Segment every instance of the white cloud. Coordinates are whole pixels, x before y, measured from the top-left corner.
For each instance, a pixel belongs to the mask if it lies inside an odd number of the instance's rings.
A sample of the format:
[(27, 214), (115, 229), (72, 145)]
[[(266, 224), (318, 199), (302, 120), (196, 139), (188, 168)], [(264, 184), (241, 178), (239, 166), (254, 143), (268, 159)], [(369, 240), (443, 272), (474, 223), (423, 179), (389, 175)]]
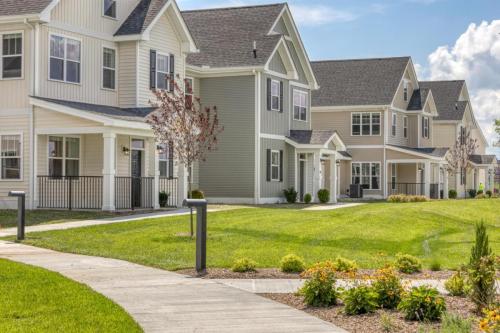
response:
[(356, 20), (359, 16), (350, 11), (344, 10), (338, 10), (328, 6), (320, 5), (290, 5), (290, 8), (293, 14), (295, 20), (299, 25), (308, 26), (314, 26), (326, 24), (336, 22), (347, 22), (351, 21)]
[(470, 24), (468, 28), (457, 40), (453, 46), (439, 46), (428, 58), (429, 66), (423, 74), (432, 80), (442, 80), (465, 79), (471, 94), (471, 100), (476, 117), (489, 143), (493, 142), (495, 138), (493, 127), (493, 120), (500, 117), (500, 20), (495, 20), (491, 22), (483, 22), (479, 24)]

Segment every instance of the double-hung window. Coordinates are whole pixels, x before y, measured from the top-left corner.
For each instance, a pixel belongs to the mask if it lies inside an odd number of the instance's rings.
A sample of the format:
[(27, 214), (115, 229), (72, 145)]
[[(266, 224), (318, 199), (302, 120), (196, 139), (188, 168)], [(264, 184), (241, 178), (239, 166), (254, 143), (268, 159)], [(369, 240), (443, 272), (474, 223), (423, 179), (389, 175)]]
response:
[(50, 50), (49, 79), (54, 80), (72, 83), (81, 83), (81, 42), (77, 40), (55, 35), (50, 35)]
[(396, 190), (396, 189), (397, 183), (396, 185), (397, 177), (397, 164), (393, 163), (391, 165), (391, 186), (392, 190)]
[(160, 147), (159, 157), (159, 161), (160, 177), (168, 177), (169, 175), (169, 163), (170, 165), (169, 152), (170, 150), (168, 146), (169, 145), (161, 144)]
[(380, 113), (371, 113), (366, 112), (362, 113), (351, 113), (351, 119), (352, 129), (351, 131), (353, 136), (363, 136), (380, 135), (380, 131), (381, 117)]
[(21, 140), (21, 135), (0, 135), (0, 180), (21, 180), (21, 165), (22, 161)]
[(49, 176), (54, 177), (60, 177), (64, 176), (71, 177), (75, 177), (79, 176), (80, 170), (80, 139), (75, 137), (53, 136), (49, 136), (48, 145), (48, 158)]
[(185, 81), (185, 100), (186, 108), (191, 108), (191, 107), (193, 103), (193, 90), (194, 88), (193, 83), (193, 79), (191, 78), (186, 78)]
[(116, 2), (118, 1), (114, 0), (104, 0), (103, 3), (103, 16), (111, 18), (116, 19)]
[(405, 116), (403, 118), (403, 130), (404, 138), (408, 138), (408, 118), (409, 117)]
[(308, 121), (307, 120), (307, 106), (308, 94), (305, 92), (298, 90), (294, 90), (293, 94), (294, 116), (294, 120)]
[(427, 117), (423, 117), (422, 120), (422, 136), (425, 138), (429, 139), (429, 118)]
[(156, 88), (160, 90), (169, 90), (170, 86), (170, 63), (169, 65), (170, 60), (170, 56), (165, 54), (158, 53), (156, 57), (157, 64), (156, 71)]
[(1, 78), (4, 79), (22, 78), (23, 48), (23, 42), (22, 33), (14, 33), (12, 34), (8, 34), (0, 35), (2, 39), (1, 66)]
[(352, 184), (360, 184), (365, 189), (377, 190), (380, 189), (380, 163), (376, 162), (375, 163), (368, 162), (364, 163), (352, 163)]
[(280, 87), (281, 83), (280, 82), (275, 80), (271, 80), (271, 110), (274, 111), (280, 111), (280, 101), (281, 103), (280, 94)]
[(397, 132), (397, 115), (396, 113), (392, 113), (392, 136), (396, 136)]
[(408, 101), (409, 96), (408, 91), (409, 90), (408, 85), (408, 81), (405, 80), (403, 84), (403, 98), (405, 102)]
[(103, 88), (115, 90), (116, 86), (116, 50), (108, 48), (103, 48)]
[(280, 152), (278, 151), (273, 151), (275, 150), (271, 151), (271, 180), (274, 181), (280, 181)]

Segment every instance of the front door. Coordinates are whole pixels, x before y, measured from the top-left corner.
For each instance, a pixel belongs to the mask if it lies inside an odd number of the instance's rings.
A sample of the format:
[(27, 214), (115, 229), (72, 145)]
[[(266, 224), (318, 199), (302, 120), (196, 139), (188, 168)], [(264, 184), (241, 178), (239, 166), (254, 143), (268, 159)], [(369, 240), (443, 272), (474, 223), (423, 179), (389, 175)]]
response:
[(132, 150), (131, 157), (131, 170), (132, 184), (131, 188), (132, 194), (131, 192), (132, 200), (132, 208), (137, 207), (141, 207), (141, 191), (142, 163), (142, 156), (143, 150)]
[(305, 190), (305, 175), (306, 161), (304, 160), (300, 160), (299, 163), (299, 191), (300, 201), (304, 202)]

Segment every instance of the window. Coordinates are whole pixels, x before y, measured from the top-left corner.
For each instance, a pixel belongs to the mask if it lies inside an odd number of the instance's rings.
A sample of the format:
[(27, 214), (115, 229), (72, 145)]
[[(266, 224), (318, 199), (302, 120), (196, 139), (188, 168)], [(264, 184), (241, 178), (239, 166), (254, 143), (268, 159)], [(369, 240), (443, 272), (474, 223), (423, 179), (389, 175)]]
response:
[(466, 140), (466, 131), (465, 127), (461, 126), (460, 129), (460, 144), (463, 145), (465, 144)]
[(280, 111), (280, 101), (281, 103), (280, 96), (280, 87), (281, 83), (279, 81), (273, 80), (271, 82), (271, 110), (276, 111)]
[(185, 100), (186, 108), (188, 108), (188, 109), (192, 106), (193, 102), (193, 95), (194, 87), (193, 83), (194, 83), (192, 78), (186, 78), (185, 81)]
[(162, 90), (169, 90), (170, 85), (169, 74), (170, 74), (169, 55), (157, 54), (156, 60), (157, 60), (157, 76), (156, 88)]
[(116, 0), (104, 0), (104, 16), (112, 18), (116, 18)]
[(423, 117), (422, 120), (422, 135), (423, 137), (428, 139), (429, 137), (429, 118), (427, 117)]
[(103, 88), (115, 90), (116, 86), (116, 51), (113, 49), (103, 48)]
[(5, 79), (18, 78), (22, 78), (22, 54), (23, 50), (22, 41), (22, 33), (16, 33), (14, 34), (8, 34), (2, 35), (2, 44), (1, 63), (2, 73), (1, 78)]
[(81, 69), (81, 45), (80, 41), (55, 35), (50, 35), (50, 64), (49, 77), (50, 79), (72, 83), (80, 83), (81, 79), (80, 75)]
[(293, 96), (294, 114), (294, 119), (297, 120), (306, 121), (307, 119), (307, 100), (308, 94), (305, 92), (297, 90), (294, 90)]
[(405, 80), (403, 84), (404, 88), (403, 86), (403, 95), (404, 101), (408, 101), (408, 81)]
[(463, 185), (465, 184), (466, 180), (466, 170), (465, 168), (461, 168), (460, 171), (460, 184)]
[(271, 180), (274, 181), (280, 181), (280, 152), (278, 151), (271, 151)]
[(1, 180), (21, 180), (21, 156), (22, 152), (21, 149), (21, 135), (0, 135), (0, 170), (1, 168), (0, 177)]
[(393, 163), (391, 165), (391, 185), (392, 190), (396, 190), (397, 172), (397, 164)]
[(408, 118), (409, 117), (405, 116), (403, 118), (403, 126), (404, 138), (408, 138)]
[(51, 136), (49, 137), (48, 148), (49, 172), (49, 176), (54, 177), (59, 177), (64, 176), (71, 177), (75, 177), (79, 176), (80, 152), (80, 138), (69, 137)]
[(380, 129), (381, 117), (380, 113), (352, 113), (352, 119), (351, 117), (352, 125), (352, 136), (361, 136), (380, 135)]
[(373, 163), (365, 162), (367, 163), (352, 163), (352, 184), (361, 184), (364, 189), (376, 190), (380, 189), (380, 163), (377, 162)]
[(170, 149), (169, 149), (168, 145), (162, 144), (158, 147), (160, 147), (159, 157), (159, 161), (160, 177), (168, 177), (169, 175), (169, 166), (170, 162), (169, 153)]
[(396, 136), (397, 132), (397, 115), (396, 113), (392, 113), (392, 136)]

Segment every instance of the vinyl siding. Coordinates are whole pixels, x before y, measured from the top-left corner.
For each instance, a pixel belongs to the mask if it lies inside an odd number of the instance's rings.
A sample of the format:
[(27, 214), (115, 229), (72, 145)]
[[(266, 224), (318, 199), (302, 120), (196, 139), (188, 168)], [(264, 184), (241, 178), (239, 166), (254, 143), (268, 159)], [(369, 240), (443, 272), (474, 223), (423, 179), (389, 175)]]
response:
[(408, 80), (408, 98), (406, 102), (404, 99), (404, 80), (401, 80), (400, 84), (399, 85), (395, 96), (393, 102), (393, 106), (400, 109), (407, 110), (409, 102), (412, 96), (414, 88), (415, 90), (416, 88), (416, 83), (411, 77), (407, 69), (404, 75), (404, 79)]
[(137, 96), (137, 82), (136, 78), (137, 72), (137, 64), (138, 46), (137, 42), (124, 42), (119, 44), (119, 49), (118, 56), (119, 54), (120, 71), (118, 77), (118, 81), (119, 107), (135, 107), (137, 104), (136, 94)]
[(409, 115), (408, 118), (409, 126), (408, 130), (409, 132), (408, 145), (411, 147), (418, 147), (419, 137), (419, 119), (418, 115)]
[(287, 41), (287, 45), (289, 49), (291, 55), (294, 62), (294, 64), (297, 69), (298, 79), (299, 77), (298, 82), (306, 84), (308, 84), (307, 78), (305, 74), (305, 72), (301, 64), (295, 47), (293, 42), (291, 41)]
[(455, 144), (457, 136), (457, 126), (454, 124), (441, 124), (434, 121), (433, 128), (433, 134), (432, 132), (434, 142), (436, 147), (451, 147)]
[[(268, 75), (263, 75), (261, 87), (262, 104), (261, 108), (262, 112), (261, 119), (261, 133), (288, 136), (289, 132), (290, 102), (290, 92), (288, 80), (283, 79)], [(269, 78), (282, 82), (284, 83), (283, 92), (284, 95), (283, 100), (283, 112), (276, 111), (267, 109), (267, 79)]]
[[(261, 139), (261, 198), (284, 198), (283, 190), (295, 185), (290, 180), (291, 176), (294, 172), (293, 168), (289, 167), (290, 155), (292, 155), (292, 161), (293, 159), (293, 153), (288, 144), (281, 140), (265, 139)], [(283, 151), (283, 181), (267, 181), (267, 149)]]
[(84, 119), (60, 113), (54, 111), (50, 111), (39, 107), (34, 107), (35, 113), (34, 115), (35, 119), (35, 129), (47, 129), (54, 128), (54, 129), (78, 127), (97, 127), (101, 125), (99, 123)]
[(344, 160), (340, 162), (340, 168), (339, 172), (338, 177), (340, 177), (339, 185), (340, 187), (340, 194), (343, 195), (348, 195), (348, 190), (351, 183), (351, 163), (352, 162)]
[[(389, 124), (388, 131), (389, 129), (388, 142), (390, 144), (402, 146), (409, 146), (410, 142), (409, 137), (411, 133), (410, 128), (410, 121), (409, 117), (406, 113), (393, 110), (389, 110)], [(394, 137), (392, 134), (392, 120), (393, 114), (396, 114), (397, 119), (396, 126), (396, 134)], [(406, 115), (408, 118), (408, 138), (404, 138), (404, 118)]]
[(290, 34), (284, 22), (283, 18), (281, 18), (277, 23), (274, 29), (274, 32), (287, 36), (290, 36)]
[[(300, 88), (291, 84), (290, 87), (290, 109), (291, 129), (294, 130), (311, 130), (311, 91), (307, 89)], [(306, 92), (308, 94), (306, 103), (307, 105), (307, 110), (306, 121), (296, 120), (294, 118), (294, 109), (293, 98), (294, 90)]]
[(433, 125), (434, 121), (432, 117), (429, 117), (429, 129), (430, 133), (429, 134), (429, 138), (424, 138), (422, 134), (423, 129), (422, 126), (422, 116), (419, 115), (420, 129), (420, 147), (433, 147), (433, 142), (432, 138), (434, 130), (434, 129)]
[[(383, 196), (383, 187), (386, 182), (384, 178), (384, 161), (383, 157), (384, 157), (382, 148), (378, 149), (348, 149), (348, 152), (352, 155), (352, 159), (351, 163), (362, 162), (379, 162), (381, 167), (380, 172), (380, 190), (364, 190), (364, 195), (370, 195)], [(349, 178), (351, 178), (351, 174), (352, 170), (349, 170)]]
[(119, 177), (125, 177), (130, 176), (131, 169), (130, 164), (131, 164), (130, 159), (130, 155), (128, 156), (122, 153), (122, 149), (125, 147), (130, 149), (130, 136), (126, 135), (117, 135), (116, 142), (116, 148), (117, 152), (116, 159), (116, 175)]
[(270, 70), (274, 71), (275, 72), (283, 74), (287, 74), (287, 71), (283, 62), (278, 52), (276, 52), (274, 56), (271, 59), (269, 65)]
[(223, 133), (219, 135), (217, 149), (209, 153), (205, 162), (201, 162), (199, 176), (200, 189), (204, 191), (208, 198), (253, 198), (255, 185), (255, 125), (255, 76), (242, 76), (240, 77), (229, 77), (200, 79), (200, 93), (203, 98), (203, 105), (217, 107), (220, 125), (224, 127)]

